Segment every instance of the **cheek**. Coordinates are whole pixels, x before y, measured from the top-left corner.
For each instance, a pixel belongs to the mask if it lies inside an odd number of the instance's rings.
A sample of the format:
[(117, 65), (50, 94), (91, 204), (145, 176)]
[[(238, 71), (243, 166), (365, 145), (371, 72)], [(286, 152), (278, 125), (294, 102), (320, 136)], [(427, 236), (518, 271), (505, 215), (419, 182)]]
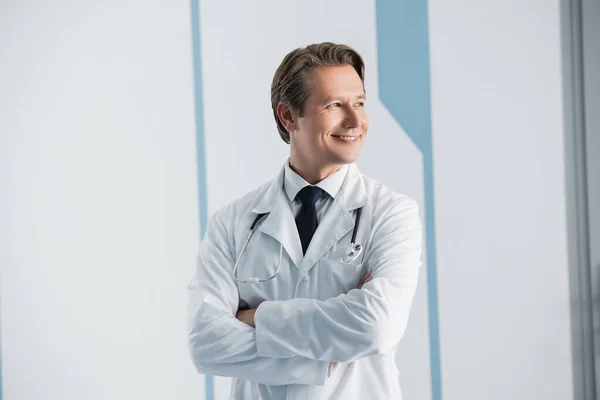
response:
[(319, 123), (319, 121), (315, 119), (304, 121), (300, 125), (297, 134), (297, 142), (303, 147), (307, 149), (315, 149), (319, 147), (319, 138), (321, 135), (322, 128)]
[(323, 117), (320, 121), (320, 127), (322, 132), (329, 132), (333, 131), (339, 128), (343, 123), (343, 117), (339, 114), (332, 113)]
[(323, 136), (323, 134), (328, 133), (334, 129), (336, 125), (335, 119), (328, 116), (319, 116), (321, 117), (310, 119), (312, 120), (306, 122), (303, 127), (303, 131), (306, 135), (306, 139), (312, 141), (318, 140), (319, 137)]

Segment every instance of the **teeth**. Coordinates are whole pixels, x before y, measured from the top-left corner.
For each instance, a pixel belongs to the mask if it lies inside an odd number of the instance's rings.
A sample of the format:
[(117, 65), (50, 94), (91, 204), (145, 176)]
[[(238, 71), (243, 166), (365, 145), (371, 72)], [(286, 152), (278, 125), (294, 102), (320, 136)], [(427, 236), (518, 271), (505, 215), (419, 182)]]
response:
[(357, 139), (357, 137), (347, 136), (338, 136), (339, 138), (350, 141), (353, 141)]

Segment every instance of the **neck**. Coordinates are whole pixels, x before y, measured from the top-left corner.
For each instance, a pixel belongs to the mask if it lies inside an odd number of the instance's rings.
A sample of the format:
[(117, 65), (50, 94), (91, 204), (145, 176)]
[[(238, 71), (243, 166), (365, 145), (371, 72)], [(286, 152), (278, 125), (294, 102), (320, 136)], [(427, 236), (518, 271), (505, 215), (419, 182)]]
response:
[(300, 163), (292, 158), (290, 158), (290, 168), (310, 184), (312, 185), (316, 184), (331, 175), (338, 171), (342, 165), (332, 164), (324, 166), (309, 166), (308, 162), (307, 164)]

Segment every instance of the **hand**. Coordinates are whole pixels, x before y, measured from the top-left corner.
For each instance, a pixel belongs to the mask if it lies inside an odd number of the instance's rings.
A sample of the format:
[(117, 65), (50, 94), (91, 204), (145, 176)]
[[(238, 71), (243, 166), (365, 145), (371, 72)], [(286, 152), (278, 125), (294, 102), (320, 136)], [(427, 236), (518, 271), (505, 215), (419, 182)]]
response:
[(359, 289), (361, 289), (363, 285), (372, 280), (372, 274), (370, 270), (361, 280), (359, 284)]
[(236, 318), (242, 322), (243, 322), (250, 326), (255, 328), (254, 321), (254, 314), (255, 316), (256, 309), (249, 309), (245, 310), (238, 310), (236, 314)]

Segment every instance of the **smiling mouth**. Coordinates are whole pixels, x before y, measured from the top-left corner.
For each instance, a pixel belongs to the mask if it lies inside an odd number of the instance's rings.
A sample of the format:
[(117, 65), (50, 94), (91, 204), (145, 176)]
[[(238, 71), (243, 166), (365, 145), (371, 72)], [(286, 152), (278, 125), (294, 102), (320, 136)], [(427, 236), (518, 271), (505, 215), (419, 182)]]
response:
[(345, 142), (354, 142), (359, 139), (360, 136), (339, 135), (338, 135), (332, 135), (332, 137)]

